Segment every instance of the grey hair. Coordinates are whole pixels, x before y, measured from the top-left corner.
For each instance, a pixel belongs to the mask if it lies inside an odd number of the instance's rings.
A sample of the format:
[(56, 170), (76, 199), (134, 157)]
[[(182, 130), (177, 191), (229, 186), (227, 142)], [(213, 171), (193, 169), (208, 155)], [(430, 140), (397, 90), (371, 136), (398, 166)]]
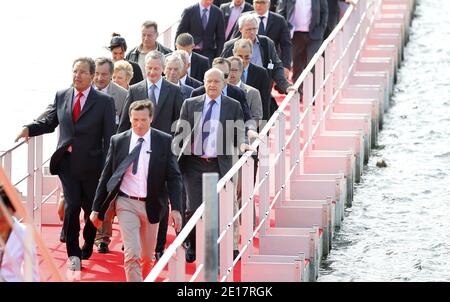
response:
[(250, 39), (237, 39), (239, 40), (235, 41), (233, 48), (233, 55), (234, 53), (234, 56), (238, 49), (250, 49), (251, 54), (253, 50), (253, 44)]
[(239, 29), (241, 29), (242, 28), (244, 23), (250, 21), (254, 22), (255, 26), (256, 25), (258, 24), (257, 17), (253, 14), (247, 14), (249, 13), (241, 15), (242, 16), (238, 19)]
[(243, 60), (239, 57), (234, 56), (232, 57), (227, 58), (227, 61), (231, 62), (230, 63), (230, 64), (234, 61), (236, 61), (238, 63), (238, 67), (240, 71), (243, 71), (244, 69), (243, 64)]
[(152, 60), (152, 59), (156, 60), (160, 60), (163, 70), (165, 67), (165, 55), (160, 52), (156, 50), (152, 50), (154, 51), (150, 51), (145, 57), (145, 65), (147, 65), (148, 61)]
[(174, 63), (178, 65), (179, 69), (182, 70), (184, 69), (184, 62), (182, 58), (182, 55), (178, 53), (171, 53), (170, 55), (166, 57), (166, 65), (170, 63)]

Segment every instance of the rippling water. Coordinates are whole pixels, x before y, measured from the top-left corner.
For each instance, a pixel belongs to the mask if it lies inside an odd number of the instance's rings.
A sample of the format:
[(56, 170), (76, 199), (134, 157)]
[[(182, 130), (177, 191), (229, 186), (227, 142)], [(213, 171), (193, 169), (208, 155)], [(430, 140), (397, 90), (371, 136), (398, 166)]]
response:
[[(419, 0), (410, 35), (410, 40), (405, 50), (405, 59), (401, 67), (390, 110), (385, 117), (384, 128), (379, 137), (379, 148), (373, 151), (361, 183), (357, 186), (352, 209), (348, 209), (341, 229), (336, 234), (331, 253), (322, 265), (319, 281), (450, 281), (450, 179), (450, 34), (450, 1)], [(376, 161), (382, 158), (386, 160), (388, 168), (376, 168)]]

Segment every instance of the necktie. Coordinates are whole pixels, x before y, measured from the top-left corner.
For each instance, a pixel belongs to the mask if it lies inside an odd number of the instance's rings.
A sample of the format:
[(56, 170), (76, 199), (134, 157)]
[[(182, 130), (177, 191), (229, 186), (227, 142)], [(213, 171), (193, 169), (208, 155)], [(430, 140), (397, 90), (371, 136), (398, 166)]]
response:
[(244, 83), (246, 83), (246, 69), (244, 69), (241, 75), (241, 81)]
[(210, 133), (211, 127), (211, 125), (207, 125), (206, 129), (205, 130), (205, 125), (210, 121), (212, 113), (212, 109), (215, 103), (216, 103), (215, 100), (211, 100), (209, 104), (209, 107), (205, 115), (202, 125), (202, 155), (206, 154), (205, 153), (205, 142)]
[(156, 109), (157, 101), (156, 102), (155, 88), (158, 87), (154, 84), (150, 87), (149, 92), (149, 98), (150, 100), (153, 104)]
[(201, 15), (203, 29), (206, 29), (207, 23), (208, 22), (207, 17), (207, 11), (208, 11), (205, 7), (203, 10), (202, 17)]
[(265, 30), (263, 21), (265, 17), (266, 16), (262, 16), (258, 17), (260, 18), (259, 28), (258, 33), (258, 35), (265, 35)]
[(142, 146), (142, 144), (144, 140), (141, 136), (138, 140), (138, 143), (132, 151), (132, 153), (135, 152), (135, 153), (133, 156), (133, 161), (132, 174), (134, 175), (137, 173), (139, 157)]
[(114, 172), (107, 184), (107, 189), (110, 193), (121, 179), (123, 175), (131, 164), (133, 164), (132, 171), (133, 174), (136, 174), (138, 165), (139, 156), (142, 146), (142, 144), (144, 140), (143, 138), (139, 138), (138, 143), (122, 162), (121, 162), (117, 168)]
[(77, 95), (76, 101), (73, 109), (72, 116), (74, 124), (78, 120), (81, 110), (81, 98), (84, 96), (82, 92), (79, 92)]

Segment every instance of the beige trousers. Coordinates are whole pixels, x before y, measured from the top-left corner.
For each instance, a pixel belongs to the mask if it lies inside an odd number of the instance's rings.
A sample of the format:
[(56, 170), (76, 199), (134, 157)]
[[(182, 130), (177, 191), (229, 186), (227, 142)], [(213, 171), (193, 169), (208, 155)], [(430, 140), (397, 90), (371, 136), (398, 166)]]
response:
[(144, 202), (119, 196), (116, 202), (116, 211), (121, 232), (121, 236), (124, 244), (124, 265), (127, 282), (138, 282), (143, 280), (151, 270), (154, 258), (154, 252), (156, 245), (157, 235), (159, 223), (151, 224), (148, 220)]

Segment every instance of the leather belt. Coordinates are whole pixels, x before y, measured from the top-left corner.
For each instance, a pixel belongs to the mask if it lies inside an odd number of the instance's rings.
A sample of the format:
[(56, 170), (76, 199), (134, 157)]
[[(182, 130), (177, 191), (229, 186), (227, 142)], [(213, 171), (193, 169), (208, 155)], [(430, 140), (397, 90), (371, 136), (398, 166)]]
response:
[(118, 194), (118, 196), (122, 196), (127, 198), (140, 201), (144, 201), (145, 202), (147, 198), (148, 197), (141, 197), (131, 196), (121, 191), (119, 191)]

